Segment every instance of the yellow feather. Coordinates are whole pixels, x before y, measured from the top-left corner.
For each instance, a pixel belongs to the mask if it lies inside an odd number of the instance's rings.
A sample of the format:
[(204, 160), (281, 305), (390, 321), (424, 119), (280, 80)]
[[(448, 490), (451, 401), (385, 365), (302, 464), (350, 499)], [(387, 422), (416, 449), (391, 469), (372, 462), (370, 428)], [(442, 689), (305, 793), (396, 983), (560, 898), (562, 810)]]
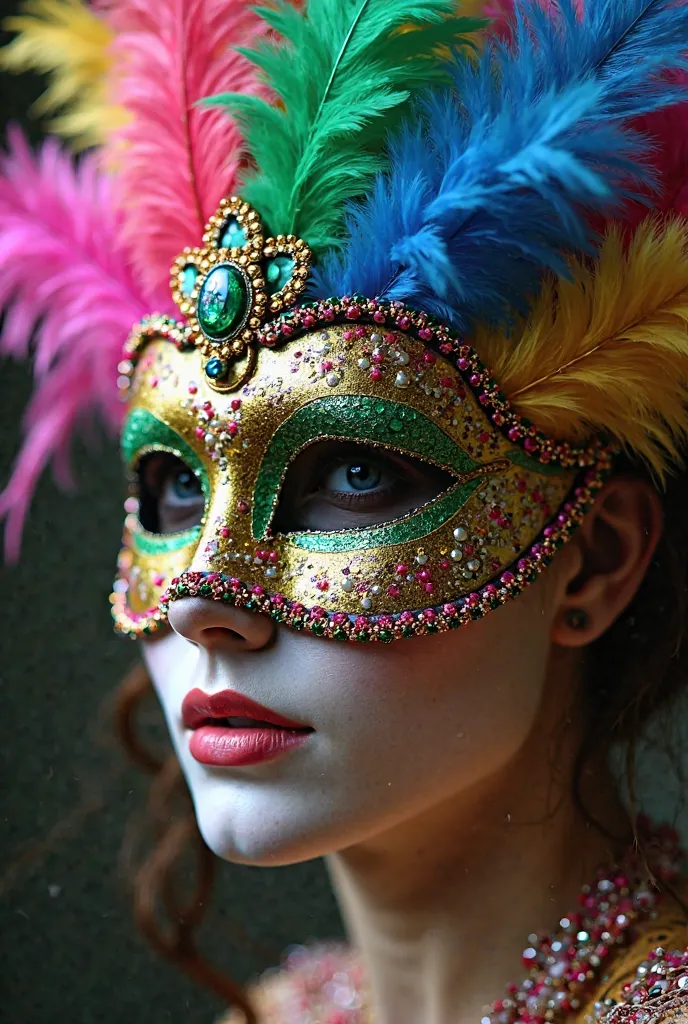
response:
[(94, 14), (82, 0), (24, 0), (21, 14), (4, 20), (3, 26), (6, 30), (18, 33), (15, 39), (0, 52), (0, 67), (13, 72), (34, 71), (50, 75), (49, 88), (34, 107), (35, 114), (59, 113), (50, 126), (52, 130), (70, 139), (76, 149), (103, 144), (111, 133), (128, 120), (126, 113), (109, 102), (107, 77), (112, 63), (109, 50), (113, 35), (106, 23)]
[(479, 331), (473, 342), (514, 409), (556, 439), (580, 442), (594, 434), (608, 436), (644, 460), (662, 481), (672, 464), (682, 464), (681, 451), (688, 440), (688, 222), (678, 219), (664, 224), (650, 218), (640, 226), (626, 252), (618, 232), (613, 229), (603, 241), (596, 264), (572, 260), (572, 280), (547, 280), (528, 320), (510, 338), (496, 332)]

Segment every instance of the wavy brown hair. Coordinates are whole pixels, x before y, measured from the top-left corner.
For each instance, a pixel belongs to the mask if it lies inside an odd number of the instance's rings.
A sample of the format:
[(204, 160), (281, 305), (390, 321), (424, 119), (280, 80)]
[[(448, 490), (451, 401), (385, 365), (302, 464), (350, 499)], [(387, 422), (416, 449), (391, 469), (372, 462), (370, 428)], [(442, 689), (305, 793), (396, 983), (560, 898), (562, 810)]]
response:
[[(589, 715), (587, 732), (577, 757), (573, 780), (573, 795), (586, 820), (609, 836), (604, 823), (593, 819), (584, 803), (580, 786), (586, 764), (601, 748), (622, 741), (627, 747), (625, 778), (629, 790), (633, 833), (641, 843), (635, 820), (636, 752), (642, 728), (652, 714), (679, 695), (688, 683), (688, 498), (688, 473), (670, 479), (664, 497), (664, 528), (653, 559), (639, 591), (624, 614), (587, 650), (583, 682)], [(137, 722), (140, 706), (154, 692), (147, 672), (141, 664), (133, 669), (119, 689), (116, 705), (116, 731), (122, 745), (133, 762), (152, 777), (148, 800), (148, 835), (132, 875), (135, 922), (153, 947), (190, 977), (219, 996), (226, 1004), (242, 1011), (248, 1024), (258, 1021), (246, 991), (198, 952), (196, 933), (210, 901), (214, 874), (214, 857), (199, 833), (188, 791), (175, 754), (157, 757), (141, 742)], [(185, 900), (175, 880), (178, 867), (191, 851), (195, 859), (195, 883)], [(629, 463), (620, 465), (620, 470), (644, 475)]]

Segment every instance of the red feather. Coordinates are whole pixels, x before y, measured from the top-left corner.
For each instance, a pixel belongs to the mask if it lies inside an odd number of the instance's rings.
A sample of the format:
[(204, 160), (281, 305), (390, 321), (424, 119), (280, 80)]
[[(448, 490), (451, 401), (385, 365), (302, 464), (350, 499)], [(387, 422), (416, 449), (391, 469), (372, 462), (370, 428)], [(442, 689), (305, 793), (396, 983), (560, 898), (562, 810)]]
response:
[(243, 158), (242, 138), (234, 122), (222, 111), (197, 107), (198, 100), (221, 91), (255, 92), (259, 88), (254, 68), (232, 48), (249, 44), (265, 29), (258, 16), (241, 0), (123, 0), (112, 6), (108, 19), (117, 35), (113, 48), (115, 59), (113, 101), (129, 110), (133, 119), (119, 133), (110, 150), (109, 163), (115, 167), (115, 197), (124, 214), (123, 240), (144, 286), (162, 299), (168, 292), (170, 266), (185, 246), (200, 245), (204, 226), (224, 196), (232, 193)]

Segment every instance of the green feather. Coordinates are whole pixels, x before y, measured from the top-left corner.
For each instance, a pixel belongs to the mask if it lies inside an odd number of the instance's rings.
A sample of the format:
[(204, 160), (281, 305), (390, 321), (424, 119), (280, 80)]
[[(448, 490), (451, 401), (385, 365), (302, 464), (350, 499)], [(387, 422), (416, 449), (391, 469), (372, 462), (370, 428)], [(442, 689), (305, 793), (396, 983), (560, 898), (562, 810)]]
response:
[(262, 43), (254, 49), (240, 51), (261, 70), (262, 79), (282, 102), (275, 106), (255, 96), (227, 93), (205, 99), (204, 104), (224, 107), (240, 123), (257, 170), (248, 171), (240, 188), (241, 196), (258, 210), (272, 234), (296, 234), (305, 239), (316, 253), (338, 244), (346, 202), (365, 194), (375, 174), (385, 168), (384, 140), (391, 127), (408, 112), (409, 103), (421, 91), (446, 80), (443, 62), (437, 57), (442, 48), (471, 45), (464, 36), (484, 26), (485, 20), (453, 17), (456, 0), (310, 0), (301, 11), (284, 0), (275, 0), (274, 6), (256, 9), (281, 40)]

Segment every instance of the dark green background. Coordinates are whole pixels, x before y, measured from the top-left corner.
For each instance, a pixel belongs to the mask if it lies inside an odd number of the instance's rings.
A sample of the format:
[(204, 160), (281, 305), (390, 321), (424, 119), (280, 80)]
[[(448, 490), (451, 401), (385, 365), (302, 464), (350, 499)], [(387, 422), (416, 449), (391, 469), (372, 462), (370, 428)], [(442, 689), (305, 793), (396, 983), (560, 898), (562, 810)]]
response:
[[(117, 867), (119, 850), (126, 821), (143, 800), (143, 782), (113, 747), (106, 725), (97, 725), (97, 711), (136, 657), (135, 645), (112, 635), (107, 601), (120, 534), (123, 491), (114, 441), (102, 438), (89, 450), (75, 448), (78, 493), (60, 494), (49, 475), (41, 482), (26, 529), (21, 566), (0, 568), (0, 749), (2, 769), (0, 804), (0, 1022), (16, 1024), (159, 1024), (210, 1024), (220, 1008), (218, 1004), (149, 951), (131, 921), (126, 887)], [(215, 903), (205, 935), (205, 946), (234, 976), (244, 980), (275, 962), (287, 944), (340, 933), (339, 919), (321, 864), (309, 864), (287, 869), (252, 869), (220, 865)], [(0, 483), (7, 480), (20, 436), (20, 419), (31, 389), (30, 368), (4, 360), (0, 380)], [(24, 121), (37, 142), (39, 126), (27, 120), (26, 109), (41, 87), (36, 78), (0, 75), (0, 118)], [(12, 13), (19, 4), (0, 0), (0, 14)], [(101, 805), (85, 816), (81, 810), (91, 805)]]

